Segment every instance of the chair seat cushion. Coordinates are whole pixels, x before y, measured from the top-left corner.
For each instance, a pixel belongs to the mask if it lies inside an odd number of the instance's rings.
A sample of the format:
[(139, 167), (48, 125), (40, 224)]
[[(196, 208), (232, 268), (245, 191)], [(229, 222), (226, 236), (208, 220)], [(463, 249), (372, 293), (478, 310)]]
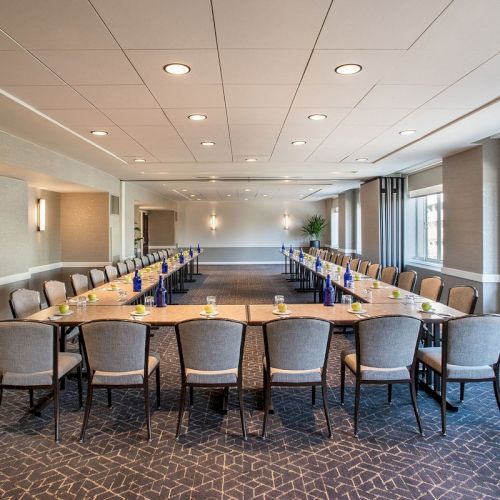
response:
[[(385, 381), (406, 380), (410, 380), (410, 373), (407, 367), (385, 368), (373, 367), (362, 365), (360, 366), (361, 372), (361, 380), (366, 381)], [(351, 371), (356, 374), (357, 365), (356, 354), (352, 349), (342, 351), (341, 358)]]
[[(494, 378), (494, 371), (492, 367), (487, 365), (471, 366), (453, 365), (448, 363), (446, 375), (448, 379), (475, 379)], [(417, 356), (419, 360), (441, 375), (442, 372), (441, 364), (442, 358), (441, 347), (426, 347), (418, 349)]]
[[(23, 386), (33, 386), (52, 385), (52, 370), (46, 370), (48, 371), (34, 372), (4, 372), (2, 379), (2, 385)], [(59, 353), (58, 358), (58, 373), (59, 379), (65, 375), (76, 366), (81, 363), (82, 359), (81, 355), (76, 353)]]
[[(92, 381), (92, 385), (140, 385), (144, 382), (143, 378), (144, 370), (137, 370), (133, 371), (116, 372), (100, 371), (95, 371)], [(155, 353), (150, 353), (148, 360), (148, 377), (154, 371), (160, 362), (159, 355)]]
[(223, 370), (203, 371), (186, 368), (186, 382), (193, 384), (233, 384), (237, 382), (238, 370), (237, 368)]
[[(278, 383), (293, 383), (300, 384), (302, 383), (321, 382), (321, 368), (310, 369), (306, 370), (290, 370), (271, 367), (271, 382)], [(267, 365), (265, 356), (263, 356), (263, 361), (264, 369), (266, 369)]]

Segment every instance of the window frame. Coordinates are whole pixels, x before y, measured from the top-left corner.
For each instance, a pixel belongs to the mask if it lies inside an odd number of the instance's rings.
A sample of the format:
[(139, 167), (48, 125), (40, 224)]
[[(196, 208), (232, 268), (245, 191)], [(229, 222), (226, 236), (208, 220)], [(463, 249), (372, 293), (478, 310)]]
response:
[[(413, 242), (414, 254), (412, 260), (424, 262), (432, 264), (443, 264), (443, 237), (444, 201), (442, 192), (436, 192), (412, 198), (414, 215), (415, 233)], [(437, 218), (436, 222), (437, 228), (437, 258), (429, 257), (429, 248), (428, 229), (429, 223), (428, 218), (429, 196), (437, 196), (436, 208)]]

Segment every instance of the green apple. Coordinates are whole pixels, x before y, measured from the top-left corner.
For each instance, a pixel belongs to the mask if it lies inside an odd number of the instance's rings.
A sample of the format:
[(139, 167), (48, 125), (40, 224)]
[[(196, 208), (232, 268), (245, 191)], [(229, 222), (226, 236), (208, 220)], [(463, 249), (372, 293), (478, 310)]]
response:
[(112, 290), (116, 290), (118, 289), (118, 285), (114, 283), (113, 282), (110, 286), (110, 287)]
[(61, 304), (59, 307), (59, 312), (63, 314), (67, 314), (65, 313), (69, 312), (69, 305), (67, 304)]
[(351, 307), (353, 311), (358, 312), (362, 310), (362, 304), (358, 302), (353, 302), (355, 303), (352, 303)]
[(378, 288), (376, 289), (380, 288), (380, 282), (378, 281), (374, 281), (373, 284), (373, 288)]
[(359, 281), (361, 278), (360, 274), (355, 274), (355, 278), (353, 278), (357, 281)]
[(141, 314), (143, 314), (146, 310), (145, 306), (142, 304), (137, 304), (135, 307), (135, 312)]
[(287, 309), (287, 305), (284, 303), (279, 303), (278, 306), (278, 312), (281, 313), (286, 313)]
[(341, 266), (337, 266), (337, 271), (339, 274), (342, 270), (342, 267)]
[(421, 306), (423, 311), (430, 311), (432, 308), (432, 304), (428, 302), (423, 302)]
[(395, 298), (399, 298), (401, 296), (401, 292), (397, 289), (392, 291), (392, 296)]
[(213, 314), (215, 312), (214, 305), (212, 304), (208, 304), (204, 305), (204, 310), (206, 314)]
[(129, 276), (128, 275), (125, 279), (125, 283), (130, 284), (132, 283), (132, 278)]
[(94, 293), (89, 293), (87, 297), (89, 301), (95, 301), (97, 299), (97, 295)]

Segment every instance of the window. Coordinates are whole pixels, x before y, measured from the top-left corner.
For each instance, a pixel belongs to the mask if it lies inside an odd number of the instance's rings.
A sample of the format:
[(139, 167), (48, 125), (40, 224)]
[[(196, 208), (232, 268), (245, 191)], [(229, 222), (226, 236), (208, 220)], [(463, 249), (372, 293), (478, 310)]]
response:
[(437, 193), (419, 197), (412, 199), (413, 206), (415, 217), (415, 259), (436, 262), (442, 262), (443, 258), (443, 193)]

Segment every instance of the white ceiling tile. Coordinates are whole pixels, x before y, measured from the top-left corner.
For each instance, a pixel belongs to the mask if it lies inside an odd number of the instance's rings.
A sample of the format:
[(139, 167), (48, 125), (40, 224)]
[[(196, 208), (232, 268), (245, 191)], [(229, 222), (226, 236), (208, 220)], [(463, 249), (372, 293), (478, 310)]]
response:
[(42, 109), (43, 112), (63, 124), (69, 127), (78, 126), (85, 126), (92, 130), (113, 127), (113, 122), (107, 117), (99, 111), (95, 109), (51, 109), (44, 110)]
[(149, 84), (149, 88), (160, 104), (164, 108), (213, 108), (224, 107), (224, 97), (222, 89), (222, 85), (190, 85), (183, 86), (179, 85)]
[(289, 107), (291, 103), (297, 87), (296, 85), (225, 85), (224, 87), (227, 106), (230, 107)]
[(305, 2), (301, 0), (251, 0), (213, 0), (214, 10), (219, 48), (262, 48), (266, 49), (295, 48), (312, 48), (325, 17), (331, 0), (309, 0)]
[(145, 85), (95, 85), (93, 86), (75, 86), (75, 89), (92, 102), (96, 107), (104, 109), (127, 109), (154, 108), (157, 104)]
[(5, 50), (0, 52), (0, 67), (2, 70), (0, 73), (0, 86), (17, 85), (60, 85), (64, 83), (55, 75), (32, 56), (28, 53), (23, 51), (13, 51)]
[(90, 108), (91, 104), (70, 87), (66, 85), (51, 85), (47, 86), (43, 85), (34, 85), (30, 86), (3, 86), (3, 89), (38, 109), (81, 109)]
[[(217, 49), (199, 49), (197, 50), (128, 50), (125, 52), (147, 85), (176, 86), (219, 84), (221, 83), (220, 71)], [(184, 75), (173, 75), (166, 73), (163, 69), (168, 63), (180, 63), (188, 65), (192, 70)]]
[(227, 109), (229, 122), (232, 125), (281, 125), (284, 121), (289, 109), (288, 107), (275, 108), (269, 107), (270, 108), (254, 107), (253, 108), (247, 107), (230, 107)]
[(234, 155), (247, 155), (251, 156), (270, 155), (280, 132), (280, 126), (270, 125), (261, 125), (257, 126), (249, 125), (235, 125), (230, 127), (231, 141)]
[(0, 6), (1, 28), (22, 45), (29, 49), (48, 50), (71, 49), (114, 49), (118, 46), (92, 7), (91, 3), (86, 1), (34, 0), (17, 0), (13, 1), (1, 1)]
[(386, 0), (369, 1), (363, 0), (335, 0), (326, 21), (318, 41), (317, 48), (336, 49), (407, 49), (425, 30), (448, 4), (449, 0)]
[(417, 108), (446, 88), (444, 86), (422, 85), (376, 85), (363, 99), (358, 106), (361, 108)]
[(376, 108), (365, 108), (355, 107), (349, 114), (342, 123), (349, 125), (381, 125), (390, 126), (397, 122), (410, 113), (414, 110), (410, 108), (385, 108), (382, 113), (381, 110)]
[(22, 50), (22, 47), (21, 47), (10, 38), (6, 35), (0, 31), (0, 50)]
[(282, 50), (248, 49), (244, 50), (232, 49), (220, 50), (221, 65), (224, 85), (234, 84), (239, 85), (277, 85), (298, 84), (305, 69), (311, 50)]
[(344, 84), (318, 85), (309, 85), (301, 84), (294, 102), (294, 106), (305, 107), (354, 107), (368, 92), (372, 87), (372, 83), (353, 83), (349, 85)]
[(141, 80), (134, 69), (121, 50), (52, 50), (48, 51), (34, 51), (35, 55), (40, 59), (66, 82), (71, 85), (96, 85), (119, 84), (140, 84)]
[(113, 109), (105, 110), (105, 114), (115, 123), (119, 126), (133, 126), (152, 125), (161, 126), (168, 125), (166, 116), (160, 108), (155, 108), (151, 109)]
[(122, 47), (126, 49), (213, 48), (216, 44), (210, 2), (203, 0), (150, 0), (145, 1), (129, 0), (92, 0), (93, 4)]

